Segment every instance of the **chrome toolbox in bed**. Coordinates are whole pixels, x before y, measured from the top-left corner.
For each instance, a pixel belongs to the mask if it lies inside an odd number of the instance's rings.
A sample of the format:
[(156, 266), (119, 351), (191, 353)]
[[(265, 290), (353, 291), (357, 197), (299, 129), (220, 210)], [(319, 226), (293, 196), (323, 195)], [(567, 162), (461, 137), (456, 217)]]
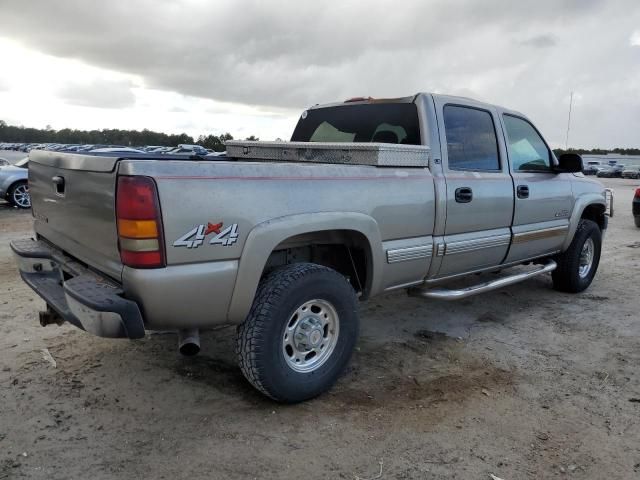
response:
[(237, 159), (247, 159), (255, 161), (280, 162), (301, 162), (364, 165), (391, 167), (429, 167), (430, 147), (415, 145), (391, 144), (377, 143), (340, 143), (306, 142), (231, 141), (226, 142), (227, 156)]

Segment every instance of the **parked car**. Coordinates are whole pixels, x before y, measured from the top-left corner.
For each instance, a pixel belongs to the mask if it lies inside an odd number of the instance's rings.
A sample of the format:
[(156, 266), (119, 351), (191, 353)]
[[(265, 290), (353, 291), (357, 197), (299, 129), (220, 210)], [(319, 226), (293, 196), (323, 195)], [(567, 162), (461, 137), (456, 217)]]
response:
[(634, 220), (636, 227), (640, 228), (640, 188), (637, 188), (632, 202), (632, 213), (634, 217)]
[(621, 177), (624, 178), (639, 179), (640, 177), (640, 166), (629, 166), (625, 168), (624, 168), (621, 174)]
[(109, 148), (101, 148), (90, 150), (90, 153), (124, 153), (148, 153), (141, 150), (136, 149), (128, 147), (111, 147)]
[(588, 161), (586, 165), (584, 166), (583, 173), (586, 175), (596, 175), (597, 173), (598, 167), (602, 166), (601, 162), (597, 161)]
[(598, 168), (596, 176), (602, 178), (612, 178), (617, 176), (615, 168), (612, 166), (602, 166)]
[(0, 198), (3, 198), (10, 203), (15, 206), (22, 209), (27, 209), (31, 207), (31, 201), (29, 193), (28, 176), (28, 164), (29, 160), (27, 156), (13, 165), (4, 165), (0, 166)]
[(208, 154), (208, 151), (203, 147), (199, 145), (191, 145), (181, 144), (174, 149), (165, 153), (170, 154), (191, 154), (202, 155), (204, 156)]
[[(280, 402), (299, 402), (328, 390), (347, 365), (359, 335), (358, 301), (400, 288), (419, 298), (453, 300), (479, 294), (551, 272), (554, 289), (574, 293), (587, 289), (596, 274), (608, 218), (604, 187), (597, 181), (572, 174), (583, 170), (582, 160), (576, 153), (556, 157), (531, 121), (518, 112), (464, 98), (424, 93), (382, 102), (371, 99), (312, 107), (301, 115), (290, 142), (226, 142), (227, 154), (198, 161), (112, 154), (111, 159), (84, 154), (32, 152), (30, 171), (36, 237), (11, 242), (24, 281), (44, 299), (48, 307), (39, 315), (42, 325), (66, 322), (103, 337), (142, 338), (147, 330), (178, 330), (180, 351), (194, 354), (199, 350), (198, 329), (224, 324), (238, 324), (236, 349), (242, 373), (257, 390)], [(464, 288), (449, 285), (450, 280), (462, 278), (474, 283)], [(498, 272), (503, 276), (477, 280), (476, 272)]]

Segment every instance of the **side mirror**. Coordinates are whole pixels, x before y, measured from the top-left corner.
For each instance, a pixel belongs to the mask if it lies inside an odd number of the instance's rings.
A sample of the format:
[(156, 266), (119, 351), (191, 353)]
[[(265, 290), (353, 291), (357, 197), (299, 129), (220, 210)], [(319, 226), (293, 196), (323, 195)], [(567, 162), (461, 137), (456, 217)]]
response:
[(554, 170), (558, 173), (575, 173), (583, 171), (583, 162), (582, 158), (579, 154), (571, 153), (563, 153), (558, 159), (558, 164)]

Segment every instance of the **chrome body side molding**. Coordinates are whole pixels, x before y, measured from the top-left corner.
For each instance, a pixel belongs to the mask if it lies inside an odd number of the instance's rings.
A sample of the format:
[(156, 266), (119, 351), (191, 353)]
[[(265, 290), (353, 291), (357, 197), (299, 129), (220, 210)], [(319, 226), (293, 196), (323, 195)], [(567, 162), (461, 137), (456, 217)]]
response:
[(419, 245), (401, 248), (391, 249), (387, 250), (386, 254), (387, 258), (387, 263), (394, 263), (414, 260), (422, 258), (427, 258), (432, 256), (433, 244), (429, 244), (425, 245)]
[(515, 233), (513, 236), (513, 243), (516, 244), (523, 243), (531, 241), (546, 239), (559, 236), (565, 237), (567, 233), (569, 228), (567, 224), (563, 226), (553, 227), (549, 228), (530, 231), (529, 232)]
[(511, 238), (511, 234), (502, 234), (481, 238), (447, 243), (445, 249), (445, 255), (451, 255), (465, 253), (483, 249), (497, 247), (507, 245), (510, 243)]

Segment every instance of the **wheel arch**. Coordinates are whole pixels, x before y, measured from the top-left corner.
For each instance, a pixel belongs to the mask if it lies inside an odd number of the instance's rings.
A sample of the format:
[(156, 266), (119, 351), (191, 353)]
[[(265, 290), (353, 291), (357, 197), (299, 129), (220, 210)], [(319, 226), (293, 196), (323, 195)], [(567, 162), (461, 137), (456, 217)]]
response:
[(0, 187), (0, 191), (3, 191), (3, 198), (7, 198), (15, 185), (19, 183), (28, 183), (28, 178), (14, 174), (6, 178), (2, 183)]
[[(271, 220), (258, 225), (248, 234), (238, 266), (238, 272), (227, 316), (230, 322), (239, 323), (243, 321), (250, 309), (259, 283), (268, 266), (273, 253), (297, 245), (329, 244), (339, 248), (354, 246), (364, 249), (365, 255), (366, 273), (363, 288), (363, 296), (374, 294), (381, 290), (381, 271), (384, 258), (380, 233), (377, 222), (371, 217), (362, 213), (322, 212), (287, 216)], [(320, 261), (317, 263), (336, 268), (333, 265)]]
[(573, 239), (581, 219), (588, 219), (597, 223), (602, 232), (606, 227), (606, 221), (605, 217), (606, 207), (606, 202), (601, 193), (592, 193), (579, 197), (576, 202), (569, 222), (569, 231), (562, 248), (564, 252), (569, 246)]

